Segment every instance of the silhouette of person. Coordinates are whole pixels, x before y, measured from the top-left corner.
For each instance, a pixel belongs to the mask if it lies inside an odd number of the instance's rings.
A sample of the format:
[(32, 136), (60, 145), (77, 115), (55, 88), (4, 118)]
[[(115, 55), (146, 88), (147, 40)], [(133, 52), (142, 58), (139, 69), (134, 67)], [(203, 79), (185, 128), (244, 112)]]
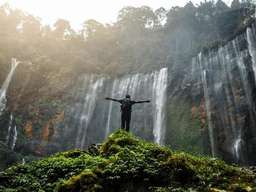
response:
[(121, 128), (127, 130), (125, 131), (129, 132), (130, 126), (131, 117), (132, 107), (134, 104), (143, 103), (149, 103), (150, 101), (151, 100), (139, 101), (135, 101), (131, 100), (131, 96), (127, 94), (125, 98), (123, 99), (115, 99), (107, 97), (104, 99), (121, 103), (121, 121)]

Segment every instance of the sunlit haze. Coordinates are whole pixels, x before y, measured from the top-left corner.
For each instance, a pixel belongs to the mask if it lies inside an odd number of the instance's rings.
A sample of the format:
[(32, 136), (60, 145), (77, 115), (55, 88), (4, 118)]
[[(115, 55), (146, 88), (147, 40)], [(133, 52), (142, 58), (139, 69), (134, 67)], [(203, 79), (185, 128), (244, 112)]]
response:
[[(136, 7), (144, 5), (150, 6), (154, 9), (161, 7), (168, 9), (174, 6), (182, 6), (186, 4), (190, 0), (110, 0), (106, 1), (102, 0), (67, 0), (63, 1), (57, 0), (0, 0), (0, 4), (9, 3), (13, 7), (21, 9), (26, 12), (32, 14), (41, 18), (44, 24), (53, 24), (56, 20), (60, 18), (68, 20), (75, 29), (79, 29), (81, 25), (85, 20), (92, 19), (105, 23), (110, 23), (115, 21), (119, 10), (126, 6), (136, 6)], [(201, 0), (194, 0), (193, 3), (196, 4), (200, 3)], [(229, 3), (230, 0), (225, 1)]]

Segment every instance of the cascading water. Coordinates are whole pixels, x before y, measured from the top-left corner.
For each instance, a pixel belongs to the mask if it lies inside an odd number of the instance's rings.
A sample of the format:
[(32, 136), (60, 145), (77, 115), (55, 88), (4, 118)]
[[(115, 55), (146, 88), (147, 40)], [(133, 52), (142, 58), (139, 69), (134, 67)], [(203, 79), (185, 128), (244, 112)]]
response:
[(15, 124), (13, 131), (13, 139), (11, 144), (11, 148), (13, 151), (16, 145), (17, 137), (17, 129)]
[(17, 138), (17, 133), (18, 135), (16, 125), (14, 125), (13, 119), (13, 115), (11, 114), (10, 116), (8, 128), (8, 131), (6, 139), (6, 145), (10, 147), (13, 151), (14, 149), (16, 144)]
[[(129, 86), (129, 82), (133, 81), (132, 80), (132, 76), (128, 76), (120, 79), (115, 79), (113, 82), (112, 88), (111, 90), (111, 94), (110, 94), (112, 98), (116, 98), (119, 99), (124, 97), (124, 95), (128, 93)], [(109, 106), (108, 115), (107, 124), (106, 128), (105, 137), (107, 137), (111, 131), (112, 124), (111, 123), (113, 118), (116, 119), (116, 117), (113, 117), (112, 112), (113, 114), (113, 107), (114, 103), (112, 102), (110, 102)], [(120, 109), (117, 110), (120, 111)], [(107, 94), (108, 96), (108, 93)]]
[[(14, 57), (11, 62), (11, 69), (0, 90), (0, 114), (1, 116), (4, 110), (5, 110), (6, 100), (6, 93), (8, 89), (9, 85), (14, 74), (15, 70), (19, 63)], [(8, 130), (6, 138), (6, 143), (13, 151), (14, 149), (16, 144), (17, 138), (17, 129), (13, 122), (13, 116), (11, 113), (9, 121)]]
[[(146, 75), (140, 74), (137, 74), (133, 75), (128, 75), (124, 77), (119, 79), (115, 79), (113, 82), (111, 93), (111, 97), (114, 98), (121, 99), (128, 93), (134, 97), (135, 97), (135, 94), (139, 94), (140, 93), (136, 92), (140, 87), (141, 83), (141, 81), (143, 78), (147, 78)], [(110, 104), (108, 114), (108, 118), (106, 131), (105, 135), (108, 136), (111, 131), (111, 126), (113, 129), (113, 120), (114, 118), (115, 127), (120, 127), (120, 122), (116, 120), (117, 111), (119, 114), (120, 109), (118, 109), (116, 108), (120, 106), (115, 105), (113, 108), (113, 102), (110, 102)]]
[(8, 144), (10, 140), (11, 136), (12, 124), (13, 120), (13, 116), (11, 113), (8, 126), (8, 131), (6, 139), (6, 144)]
[(88, 86), (87, 93), (84, 98), (82, 109), (83, 110), (79, 112), (80, 116), (78, 128), (78, 131), (76, 139), (76, 147), (82, 149), (85, 143), (85, 141), (87, 137), (87, 130), (93, 114), (95, 107), (96, 104), (98, 91), (102, 88), (104, 80), (104, 78), (100, 78), (95, 80), (95, 77), (92, 75), (93, 76), (85, 77), (85, 81)]
[(164, 138), (166, 130), (165, 120), (166, 108), (165, 109), (167, 98), (167, 85), (168, 81), (167, 76), (168, 78), (168, 73), (167, 68), (164, 68), (159, 71), (161, 72), (156, 72), (154, 75), (153, 94), (153, 99), (155, 108), (154, 113), (154, 126), (153, 130), (155, 141), (156, 143), (160, 144), (164, 144)]
[(246, 33), (247, 34), (248, 48), (250, 55), (252, 59), (253, 69), (254, 75), (256, 78), (256, 48), (255, 29), (252, 25), (252, 27), (248, 27)]
[(6, 100), (6, 93), (12, 78), (16, 68), (18, 66), (19, 62), (14, 58), (12, 58), (11, 67), (11, 69), (0, 90), (0, 116), (1, 114), (5, 108)]
[[(105, 138), (107, 138), (110, 132), (111, 127), (110, 126), (111, 118), (111, 114), (113, 106), (113, 102), (110, 102), (109, 106), (108, 115), (106, 130), (105, 134)], [(115, 96), (115, 92), (117, 91), (116, 89), (117, 85), (118, 81), (117, 83), (118, 80), (114, 80), (113, 85), (112, 91), (111, 94), (111, 98), (114, 98)]]
[(239, 163), (241, 157), (240, 156), (241, 145), (242, 141), (241, 137), (239, 137), (235, 140), (234, 145), (234, 151), (237, 163)]
[[(157, 143), (162, 144), (164, 143), (165, 127), (165, 111), (167, 83), (167, 76), (168, 72), (167, 68), (164, 68), (159, 71), (148, 74), (141, 74), (129, 75), (119, 80), (114, 80), (111, 93), (111, 97), (116, 98), (123, 98), (127, 92), (134, 97), (132, 99), (140, 98), (145, 99), (152, 98), (153, 112), (152, 117), (153, 115), (153, 129), (154, 141)], [(115, 108), (113, 112), (113, 103), (111, 102), (108, 113), (108, 118), (106, 132), (106, 137), (110, 132), (111, 121), (112, 115), (116, 120), (116, 112), (120, 112)], [(138, 127), (136, 121), (139, 120), (133, 119), (132, 127)], [(137, 106), (140, 108), (144, 109), (148, 106)], [(137, 114), (140, 115), (135, 110), (133, 117)], [(142, 109), (141, 114), (146, 113)], [(144, 121), (141, 118), (140, 121)], [(117, 127), (118, 125), (114, 126)]]
[(253, 143), (255, 139), (256, 133), (254, 129), (256, 124), (255, 102), (256, 86), (255, 88), (256, 66), (256, 37), (254, 23), (247, 31), (228, 43), (224, 46), (214, 50), (199, 54), (197, 58), (194, 58), (192, 64), (194, 73), (191, 75), (197, 75), (196, 70), (200, 71), (200, 78), (193, 77), (201, 83), (203, 92), (208, 123), (208, 132), (212, 155), (215, 156), (215, 155), (224, 157), (235, 162), (243, 163), (242, 161), (246, 159), (245, 154), (249, 155), (246, 149), (250, 148), (250, 153), (256, 150)]
[(207, 81), (207, 74), (206, 70), (202, 70), (202, 81), (204, 90), (205, 102), (206, 109), (208, 122), (208, 128), (210, 141), (211, 149), (212, 156), (215, 156), (216, 152), (215, 147), (214, 135), (212, 121), (211, 109), (210, 98)]
[(105, 100), (104, 97), (110, 97), (118, 99), (122, 99), (126, 94), (130, 94), (133, 100), (141, 100), (150, 99), (152, 103), (141, 104), (137, 104), (133, 106), (131, 125), (131, 131), (146, 139), (153, 140), (160, 144), (164, 144), (165, 126), (165, 108), (167, 97), (167, 68), (147, 74), (132, 74), (117, 78), (114, 79), (108, 76), (96, 75), (85, 75), (84, 79), (78, 81), (79, 82), (72, 92), (75, 92), (74, 99), (75, 103), (70, 108), (68, 113), (70, 114), (68, 120), (69, 127), (74, 127), (71, 129), (67, 129), (67, 138), (71, 134), (76, 134), (75, 142), (75, 148), (84, 148), (90, 144), (100, 142), (112, 132), (120, 127), (120, 105), (121, 104)]

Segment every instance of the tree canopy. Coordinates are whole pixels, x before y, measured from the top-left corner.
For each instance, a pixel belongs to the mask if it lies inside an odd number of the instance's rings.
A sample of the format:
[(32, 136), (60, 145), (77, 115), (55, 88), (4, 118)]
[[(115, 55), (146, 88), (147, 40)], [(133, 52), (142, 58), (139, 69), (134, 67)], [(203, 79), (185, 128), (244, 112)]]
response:
[(118, 74), (134, 71), (147, 70), (152, 70), (167, 65), (171, 65), (172, 61), (185, 60), (180, 64), (185, 63), (194, 55), (204, 47), (216, 41), (225, 41), (231, 37), (244, 26), (247, 20), (251, 18), (252, 13), (247, 9), (253, 9), (254, 5), (249, 1), (243, 1), (233, 0), (231, 6), (226, 5), (222, 0), (215, 1), (205, 1), (196, 6), (191, 2), (187, 3), (184, 7), (173, 7), (169, 10), (161, 8), (154, 10), (147, 6), (137, 7), (125, 7), (120, 10), (116, 22), (112, 24), (103, 24), (93, 19), (85, 21), (81, 31), (75, 31), (71, 26), (69, 22), (63, 19), (58, 19), (52, 27), (42, 24), (40, 18), (27, 14), (17, 9), (13, 9), (7, 4), (0, 6), (0, 26), (2, 26), (0, 33), (0, 63), (3, 72), (7, 70), (7, 64), (11, 57), (17, 57), (18, 59), (32, 62), (37, 69), (58, 70), (63, 67), (69, 69), (71, 73), (77, 73), (88, 72)]

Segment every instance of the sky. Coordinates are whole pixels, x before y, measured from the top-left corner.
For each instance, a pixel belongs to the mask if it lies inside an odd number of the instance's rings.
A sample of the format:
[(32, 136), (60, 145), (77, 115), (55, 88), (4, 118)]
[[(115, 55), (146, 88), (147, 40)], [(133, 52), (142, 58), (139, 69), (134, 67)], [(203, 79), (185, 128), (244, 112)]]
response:
[[(52, 25), (56, 20), (60, 18), (68, 20), (71, 24), (73, 28), (78, 30), (81, 26), (84, 21), (90, 19), (94, 19), (100, 22), (105, 23), (111, 23), (116, 21), (117, 15), (119, 10), (126, 6), (133, 6), (137, 7), (139, 6), (146, 5), (151, 7), (155, 9), (162, 7), (169, 9), (174, 6), (184, 6), (190, 0), (0, 0), (0, 5), (5, 3), (9, 3), (12, 7), (21, 9), (26, 12), (36, 16), (40, 17), (43, 24), (47, 24)], [(202, 0), (191, 0), (196, 6)], [(226, 0), (227, 4), (232, 0)]]

